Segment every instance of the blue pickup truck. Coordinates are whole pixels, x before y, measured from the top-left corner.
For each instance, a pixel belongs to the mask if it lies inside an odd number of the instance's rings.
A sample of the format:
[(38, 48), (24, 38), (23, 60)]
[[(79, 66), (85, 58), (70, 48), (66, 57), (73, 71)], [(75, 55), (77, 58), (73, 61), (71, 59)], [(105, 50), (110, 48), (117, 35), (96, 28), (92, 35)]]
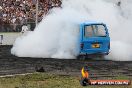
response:
[(97, 22), (87, 22), (80, 24), (80, 43), (79, 41), (80, 45), (79, 54), (78, 58), (84, 58), (91, 57), (89, 58), (93, 57), (97, 57), (100, 56), (98, 57), (102, 56), (101, 57), (105, 55), (108, 55), (109, 54), (110, 44), (110, 39), (108, 31), (106, 24)]

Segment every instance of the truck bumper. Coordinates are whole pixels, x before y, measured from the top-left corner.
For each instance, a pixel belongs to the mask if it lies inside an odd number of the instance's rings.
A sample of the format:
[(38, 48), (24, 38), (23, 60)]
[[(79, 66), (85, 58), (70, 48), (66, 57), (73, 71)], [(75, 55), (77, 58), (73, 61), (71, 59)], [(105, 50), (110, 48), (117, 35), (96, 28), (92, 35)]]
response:
[(101, 53), (103, 52), (100, 52), (96, 53), (89, 53), (91, 54), (87, 53), (80, 53), (78, 56), (78, 58), (81, 58), (79, 59), (84, 58), (95, 58), (99, 57), (100, 58), (104, 58), (104, 56), (109, 54), (109, 52), (105, 52)]

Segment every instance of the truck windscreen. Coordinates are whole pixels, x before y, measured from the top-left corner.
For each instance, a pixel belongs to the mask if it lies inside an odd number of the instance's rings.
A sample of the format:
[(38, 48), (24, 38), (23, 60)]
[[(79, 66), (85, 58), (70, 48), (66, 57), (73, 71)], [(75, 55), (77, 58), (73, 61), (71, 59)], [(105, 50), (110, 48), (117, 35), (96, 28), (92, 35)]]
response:
[(91, 25), (86, 25), (84, 31), (84, 36), (87, 37), (105, 37), (106, 35), (106, 31), (104, 25), (98, 24), (95, 24)]

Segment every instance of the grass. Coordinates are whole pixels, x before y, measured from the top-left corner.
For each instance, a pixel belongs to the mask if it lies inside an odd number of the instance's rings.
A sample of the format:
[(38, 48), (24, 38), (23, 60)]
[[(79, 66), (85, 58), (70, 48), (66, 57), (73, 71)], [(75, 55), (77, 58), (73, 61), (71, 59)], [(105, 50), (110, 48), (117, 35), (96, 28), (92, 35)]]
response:
[[(34, 73), (32, 74), (23, 76), (19, 76), (7, 77), (0, 78), (0, 88), (83, 88), (81, 85), (80, 84), (79, 79), (81, 78), (74, 76), (66, 76), (54, 75), (46, 73)], [(132, 88), (132, 85), (128, 85), (130, 86), (91, 86), (83, 87), (86, 88)], [(121, 76), (120, 79), (122, 79)], [(123, 78), (124, 80), (124, 77)]]

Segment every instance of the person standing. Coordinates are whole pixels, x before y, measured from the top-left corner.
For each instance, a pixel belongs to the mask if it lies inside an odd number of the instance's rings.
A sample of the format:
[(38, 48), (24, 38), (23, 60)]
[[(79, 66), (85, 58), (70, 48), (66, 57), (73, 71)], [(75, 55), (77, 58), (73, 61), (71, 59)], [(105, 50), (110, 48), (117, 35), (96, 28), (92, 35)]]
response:
[(25, 32), (29, 31), (27, 24), (25, 24), (22, 26), (22, 30), (21, 33), (25, 33)]

